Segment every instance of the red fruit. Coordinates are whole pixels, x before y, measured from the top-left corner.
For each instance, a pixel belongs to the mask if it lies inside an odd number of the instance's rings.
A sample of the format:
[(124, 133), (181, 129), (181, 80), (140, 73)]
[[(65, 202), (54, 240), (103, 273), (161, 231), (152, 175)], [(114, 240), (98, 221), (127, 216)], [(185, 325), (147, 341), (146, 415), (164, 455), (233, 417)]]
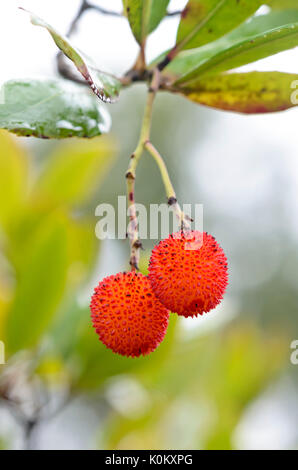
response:
[(100, 340), (110, 349), (114, 352), (126, 356), (137, 357), (154, 351), (164, 338), (168, 326), (169, 312), (158, 300), (152, 290), (149, 279), (140, 273), (129, 272), (127, 273), (121, 273), (105, 278), (95, 289), (91, 302), (92, 321)]
[[(217, 306), (222, 299), (228, 284), (227, 259), (222, 249), (211, 235), (203, 232), (203, 240), (200, 232), (193, 231), (185, 234), (179, 232), (160, 242), (153, 250), (149, 267), (149, 278), (154, 292), (160, 301), (170, 310), (186, 317), (201, 315), (208, 312)], [(204, 243), (200, 248), (196, 248), (195, 240), (200, 240)]]

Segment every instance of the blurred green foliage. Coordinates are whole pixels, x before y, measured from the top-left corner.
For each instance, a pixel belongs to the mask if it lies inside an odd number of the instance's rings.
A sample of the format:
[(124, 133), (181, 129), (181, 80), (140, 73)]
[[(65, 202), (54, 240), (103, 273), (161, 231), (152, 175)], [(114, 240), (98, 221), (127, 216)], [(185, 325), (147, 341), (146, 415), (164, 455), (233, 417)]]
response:
[(144, 373), (140, 380), (150, 393), (150, 403), (147, 408), (137, 419), (117, 414), (111, 416), (108, 429), (104, 441), (106, 447), (110, 449), (119, 448), (125, 449), (144, 448), (161, 449), (182, 448), (229, 449), (233, 448), (233, 434), (245, 408), (268, 384), (276, 374), (280, 371), (286, 357), (287, 349), (286, 342), (278, 336), (267, 337), (261, 334), (253, 324), (236, 322), (233, 327), (224, 328), (220, 333), (211, 334), (185, 342), (176, 340), (167, 361), (154, 376)]
[[(5, 132), (0, 132), (1, 222), (0, 255), (0, 338), (6, 345), (8, 365), (0, 370), (0, 390), (1, 386), (1, 370), (6, 371), (20, 350), (29, 350), (33, 360), (31, 374), (54, 394), (64, 389), (72, 397), (96, 396), (107, 412), (98, 419), (99, 436), (97, 442), (98, 448), (117, 449), (171, 449), (178, 448), (226, 449), (235, 448), (234, 434), (245, 410), (283, 371), (288, 360), (288, 338), (281, 332), (268, 327), (266, 333), (254, 320), (249, 309), (238, 319), (198, 336), (186, 334), (180, 320), (172, 314), (169, 330), (165, 340), (156, 352), (145, 358), (127, 359), (113, 354), (100, 343), (91, 326), (88, 299), (81, 297), (98, 270), (97, 262), (100, 243), (95, 236), (94, 208), (97, 203), (101, 185), (106, 188), (105, 201), (113, 202), (119, 189), (118, 180), (126, 161), (119, 161), (117, 174), (106, 172), (112, 168), (117, 147), (111, 138), (101, 138), (88, 141), (74, 140), (50, 148), (49, 154), (36, 164), (20, 142)], [(142, 257), (142, 271), (146, 273), (149, 250)], [(143, 169), (155, 172), (155, 167), (144, 158)], [(129, 144), (124, 141), (123, 154), (129, 154)], [(157, 191), (153, 196), (158, 203), (161, 196)], [(4, 438), (0, 445), (7, 448), (9, 444)]]
[(94, 236), (94, 225), (90, 219), (83, 214), (82, 207), (86, 204), (113, 162), (115, 147), (110, 139), (96, 139), (89, 141), (74, 140), (55, 149), (49, 157), (40, 174), (36, 174), (29, 158), (13, 138), (3, 130), (0, 134), (1, 200), (1, 254), (3, 258), (0, 281), (1, 303), (1, 335), (9, 355), (21, 349), (37, 347), (48, 328), (54, 320), (59, 307), (66, 297), (75, 291), (77, 286), (87, 282), (96, 260), (99, 243)]

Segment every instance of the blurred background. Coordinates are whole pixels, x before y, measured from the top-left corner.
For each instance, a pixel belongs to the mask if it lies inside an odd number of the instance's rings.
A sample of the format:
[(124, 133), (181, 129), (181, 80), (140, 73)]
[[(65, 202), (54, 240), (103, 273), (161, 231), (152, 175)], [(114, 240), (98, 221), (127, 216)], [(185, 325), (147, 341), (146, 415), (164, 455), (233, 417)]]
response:
[[(6, 365), (0, 365), (0, 449), (294, 449), (298, 447), (298, 366), (291, 365), (291, 342), (298, 338), (298, 226), (297, 222), (298, 202), (297, 114), (295, 110), (278, 114), (247, 117), (203, 108), (177, 96), (160, 93), (155, 104), (152, 139), (165, 158), (181, 203), (199, 203), (204, 205), (204, 229), (213, 234), (225, 250), (229, 260), (230, 284), (222, 306), (203, 318), (183, 320), (172, 315), (168, 335), (158, 350), (144, 359), (127, 359), (116, 356), (101, 345), (91, 327), (88, 303), (94, 287), (102, 277), (126, 269), (129, 251), (128, 242), (113, 240), (98, 241), (95, 236), (95, 207), (102, 202), (117, 206), (117, 196), (125, 194), (125, 171), (138, 137), (146, 92), (142, 84), (122, 92), (120, 102), (109, 107), (113, 121), (111, 135), (87, 141), (73, 140), (61, 142), (19, 138), (0, 131), (0, 339), (6, 346)], [(46, 32), (31, 25), (26, 15), (16, 10), (18, 4), (37, 13), (62, 32), (66, 31), (80, 4), (79, 0), (9, 1), (1, 1), (0, 12), (1, 62), (0, 81), (16, 78), (56, 77), (56, 48)], [(86, 13), (74, 38), (75, 44), (97, 59), (98, 67), (121, 75), (135, 62), (137, 47), (125, 19), (110, 18), (91, 11)], [(137, 182), (137, 201), (145, 204), (166, 202), (164, 191), (155, 163), (144, 155), (139, 168)], [(174, 44), (178, 18), (169, 18), (164, 21), (148, 42), (148, 60)], [(245, 68), (296, 72), (298, 53), (296, 49)], [(99, 5), (121, 12), (121, 0), (92, 0)], [(144, 271), (154, 241), (144, 241), (143, 266)], [(173, 0), (169, 6), (173, 10), (183, 7), (186, 1)]]

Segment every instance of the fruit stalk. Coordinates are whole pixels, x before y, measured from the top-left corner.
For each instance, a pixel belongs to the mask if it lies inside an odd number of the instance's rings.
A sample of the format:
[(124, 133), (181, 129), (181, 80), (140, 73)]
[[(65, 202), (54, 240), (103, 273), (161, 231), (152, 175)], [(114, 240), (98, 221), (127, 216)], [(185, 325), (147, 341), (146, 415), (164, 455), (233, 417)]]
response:
[(136, 170), (141, 157), (145, 149), (150, 153), (158, 165), (165, 188), (168, 199), (168, 203), (173, 209), (180, 223), (182, 229), (190, 230), (189, 220), (181, 209), (176, 197), (175, 191), (170, 179), (169, 174), (164, 161), (162, 157), (154, 146), (150, 141), (150, 136), (152, 119), (153, 105), (156, 95), (160, 87), (160, 72), (157, 67), (154, 71), (152, 81), (149, 90), (139, 141), (137, 146), (130, 158), (130, 162), (126, 174), (129, 223), (127, 234), (130, 244), (130, 262), (131, 270), (135, 271), (139, 269), (140, 252), (142, 245), (139, 236), (139, 231), (135, 199), (135, 188)]
[(151, 128), (153, 106), (154, 100), (160, 84), (160, 72), (156, 69), (154, 73), (151, 85), (149, 90), (142, 126), (139, 141), (135, 150), (131, 155), (128, 169), (126, 173), (128, 206), (129, 222), (127, 235), (130, 242), (130, 262), (131, 268), (134, 272), (139, 269), (140, 250), (142, 246), (139, 237), (138, 223), (135, 202), (135, 183), (137, 166), (145, 148), (146, 141), (149, 141)]
[(181, 229), (190, 230), (190, 225), (189, 221), (187, 217), (183, 212), (177, 200), (176, 194), (172, 183), (164, 160), (158, 151), (150, 141), (147, 141), (145, 145), (146, 149), (154, 159), (158, 165), (165, 188), (166, 193), (168, 200), (168, 205), (172, 207), (175, 214), (179, 221)]

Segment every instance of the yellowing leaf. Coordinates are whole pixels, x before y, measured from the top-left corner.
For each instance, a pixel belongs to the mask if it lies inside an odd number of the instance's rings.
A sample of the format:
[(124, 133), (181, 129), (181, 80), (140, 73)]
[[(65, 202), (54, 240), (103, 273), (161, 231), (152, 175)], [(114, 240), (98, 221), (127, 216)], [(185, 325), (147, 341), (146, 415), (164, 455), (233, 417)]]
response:
[(275, 72), (252, 72), (250, 73), (244, 73), (224, 74), (191, 82), (190, 86), (183, 88), (178, 88), (175, 90), (190, 99), (190, 100), (200, 104), (219, 109), (229, 111), (234, 111), (247, 114), (276, 112), (288, 109), (297, 105), (298, 101), (294, 96), (293, 84), (298, 81), (298, 74), (291, 74)]

